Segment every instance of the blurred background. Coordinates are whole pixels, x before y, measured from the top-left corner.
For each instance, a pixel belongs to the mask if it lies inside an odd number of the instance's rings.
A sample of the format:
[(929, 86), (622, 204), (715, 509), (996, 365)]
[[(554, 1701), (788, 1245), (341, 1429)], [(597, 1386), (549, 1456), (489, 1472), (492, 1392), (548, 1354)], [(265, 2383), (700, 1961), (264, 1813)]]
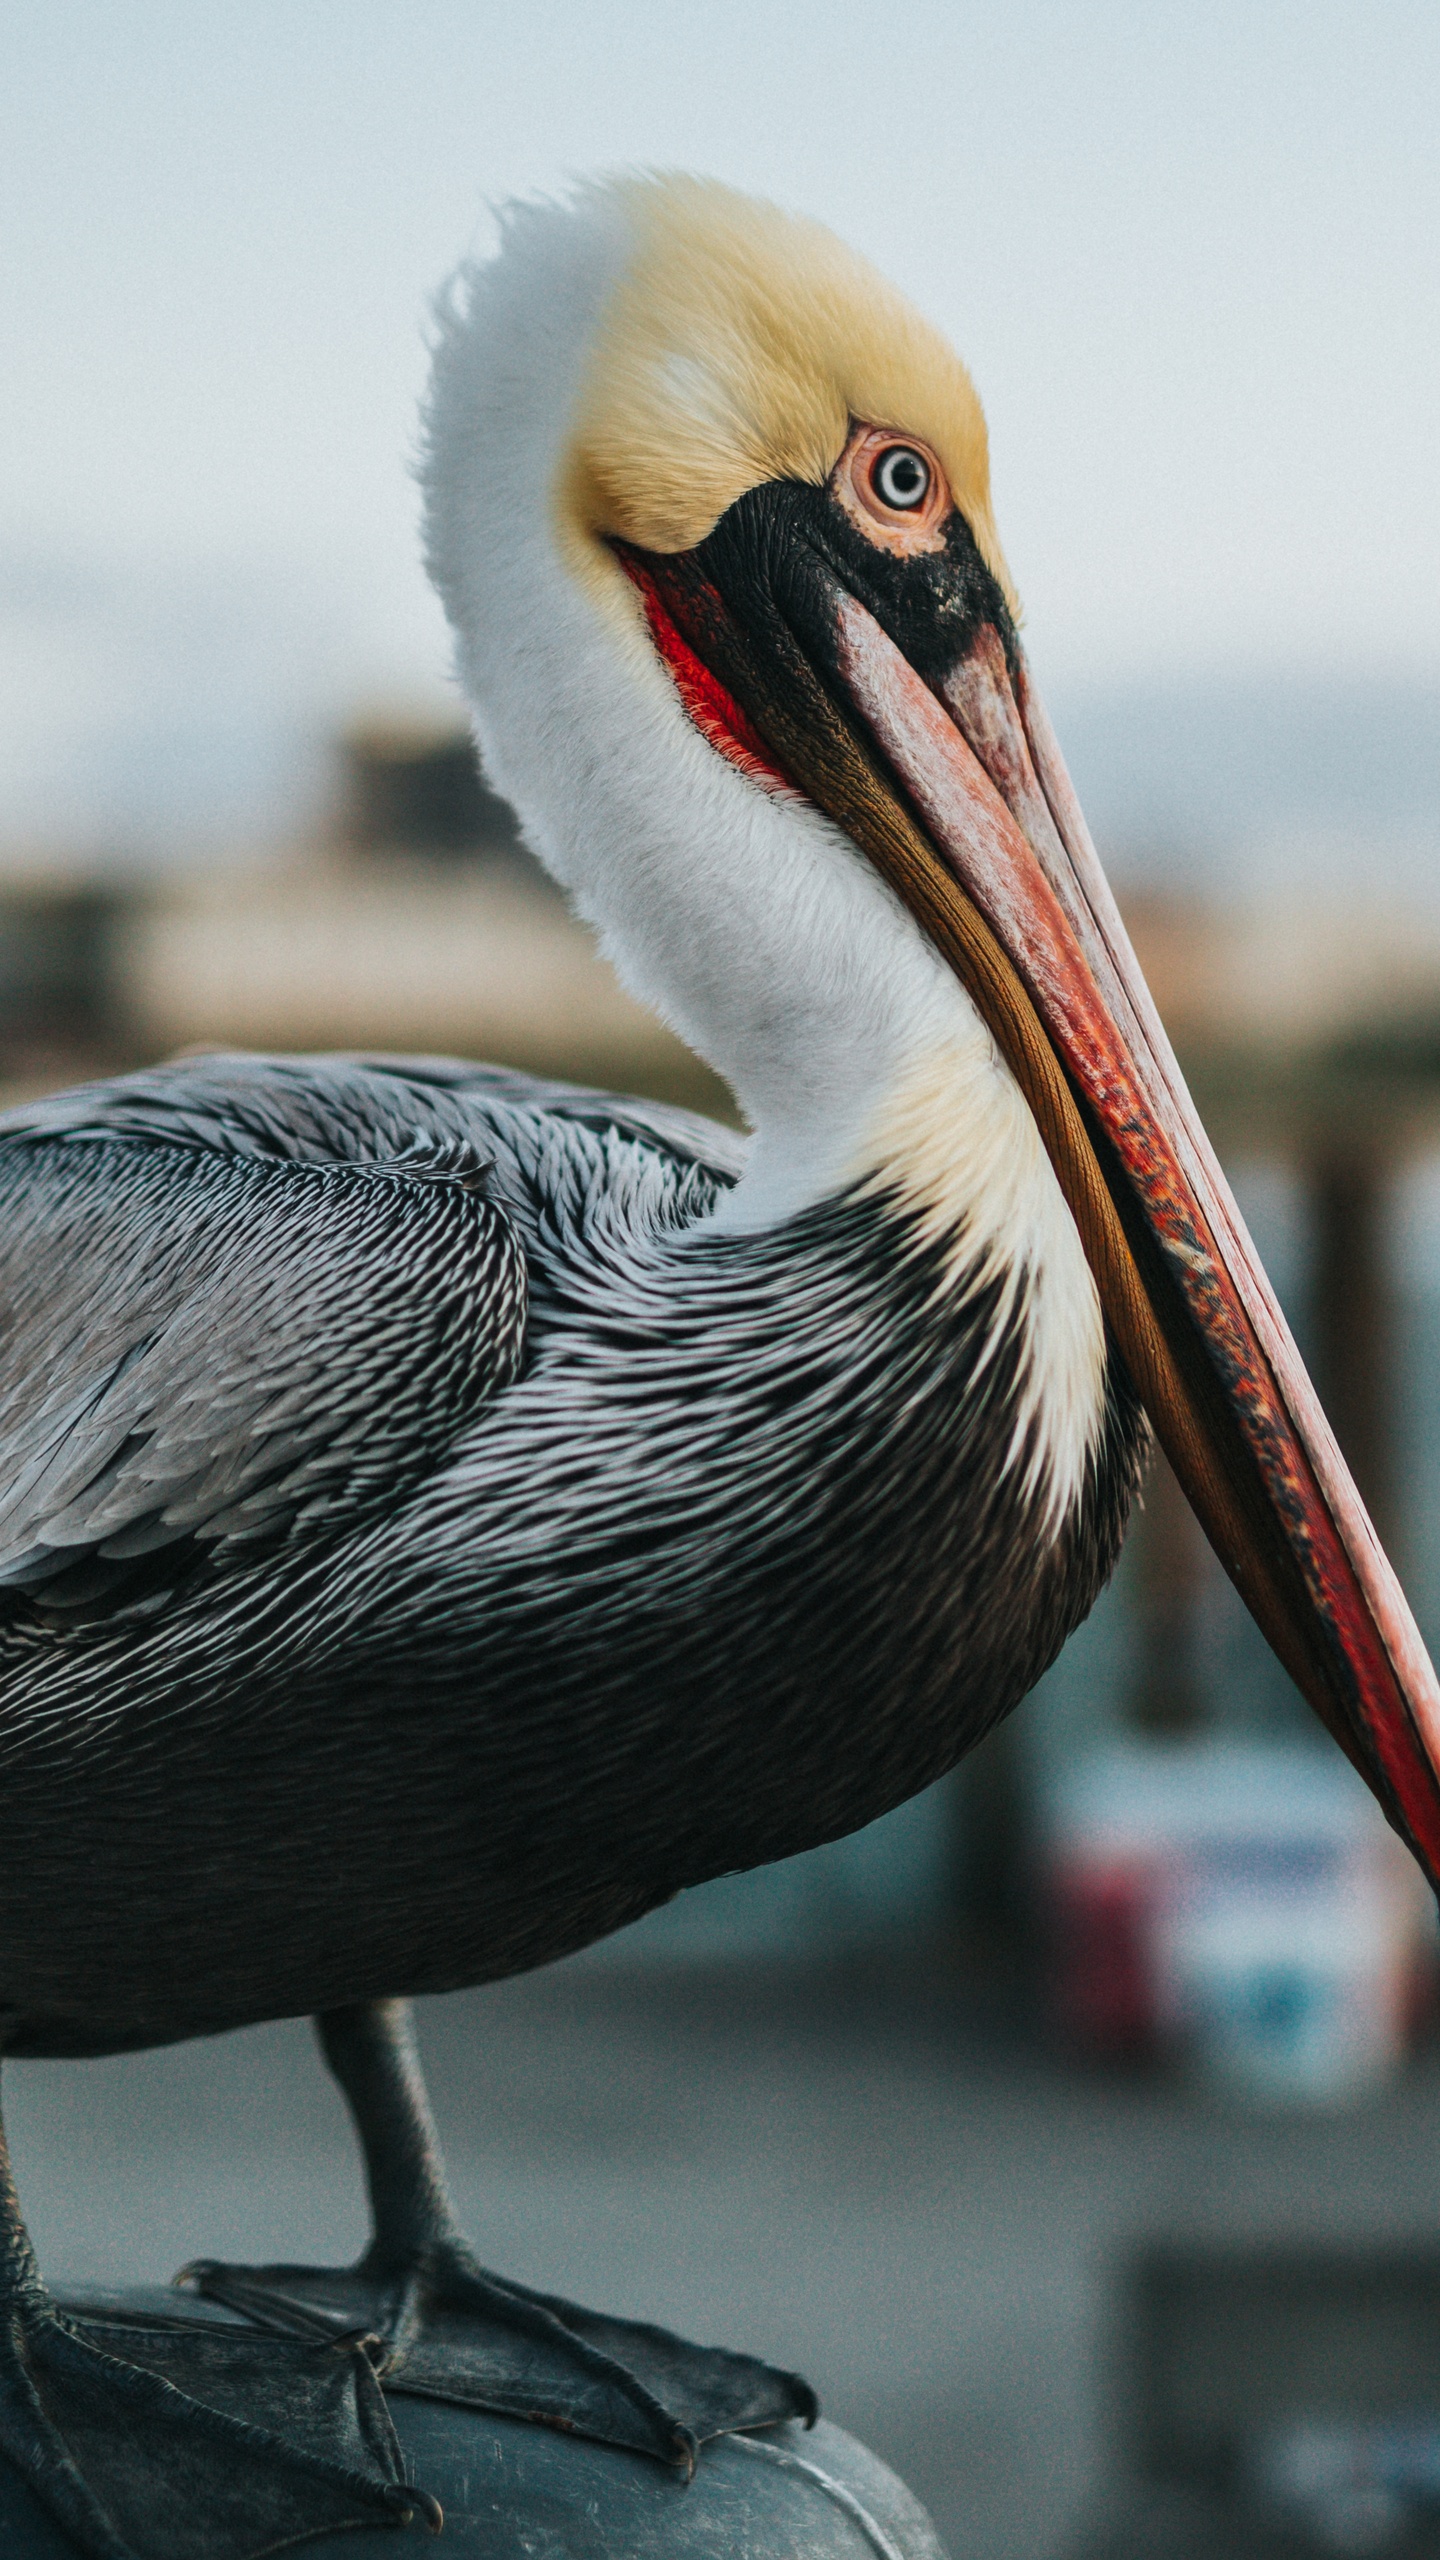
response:
[[(496, 202), (617, 163), (694, 166), (828, 219), (911, 291), (960, 344), (988, 403), (1000, 526), (1028, 609), (1027, 644), (1151, 981), (1293, 1324), (1432, 1646), (1440, 1640), (1440, 484), (1434, 464), (1440, 22), (1426, 6), (921, 0), (884, 14), (853, 0), (503, 10), (489, 0), (51, 0), (7, 14), (1, 87), (0, 1102), (197, 1044), (452, 1049), (729, 1112), (725, 1092), (608, 974), (475, 769), (419, 555), (410, 475), (430, 298), (460, 253), (485, 250)], [(430, 2006), (422, 2025), (462, 2197), (483, 2253), (512, 2274), (797, 2363), (930, 2503), (955, 2558), (1164, 2549), (1440, 2548), (1440, 2097), (1433, 1914), (1364, 1794), (1269, 1660), (1160, 1471), (1112, 1590), (1029, 1703), (958, 1777), (848, 1844), (698, 1893), (549, 1977)], [(359, 2244), (360, 2186), (303, 2028), (286, 2025), (175, 2054), (12, 2069), (10, 2109), (33, 2228), (53, 2277), (151, 2279), (194, 2252), (285, 2257)]]

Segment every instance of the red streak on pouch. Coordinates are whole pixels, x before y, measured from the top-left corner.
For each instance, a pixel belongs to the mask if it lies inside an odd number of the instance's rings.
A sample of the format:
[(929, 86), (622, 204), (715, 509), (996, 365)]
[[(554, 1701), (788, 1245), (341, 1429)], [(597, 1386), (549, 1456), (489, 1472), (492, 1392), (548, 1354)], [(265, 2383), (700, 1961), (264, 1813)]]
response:
[(673, 680), (684, 710), (701, 735), (738, 770), (767, 790), (797, 797), (795, 784), (774, 759), (763, 738), (738, 703), (695, 652), (671, 619), (652, 579), (639, 563), (625, 556), (622, 563), (641, 594), (652, 639)]

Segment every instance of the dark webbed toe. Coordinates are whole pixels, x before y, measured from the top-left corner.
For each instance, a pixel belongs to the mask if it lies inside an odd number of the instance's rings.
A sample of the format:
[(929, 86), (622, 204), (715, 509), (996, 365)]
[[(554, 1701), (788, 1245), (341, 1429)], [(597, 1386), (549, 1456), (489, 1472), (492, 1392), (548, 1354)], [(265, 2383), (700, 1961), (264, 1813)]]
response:
[(371, 2520), (399, 2523), (419, 2511), (435, 2520), (432, 2501), (405, 2484), (399, 2450), (371, 2360), (355, 2343), (260, 2337), (228, 2324), (62, 2311), (36, 2290), (7, 2304), (0, 2332), (0, 2447), (89, 2560), (192, 2560), (202, 2546), (208, 2560), (252, 2560), (323, 2531)]
[(400, 2265), (371, 2257), (350, 2271), (287, 2266), (247, 2269), (200, 2261), (185, 2274), (199, 2291), (262, 2326), (310, 2336), (373, 2329), (384, 2343), (380, 2370), (387, 2390), (524, 2418), (654, 2457), (689, 2474), (700, 2444), (715, 2435), (816, 2416), (815, 2396), (800, 2378), (729, 2350), (697, 2346), (653, 2325), (609, 2317), (491, 2275), (459, 2242), (446, 2242)]

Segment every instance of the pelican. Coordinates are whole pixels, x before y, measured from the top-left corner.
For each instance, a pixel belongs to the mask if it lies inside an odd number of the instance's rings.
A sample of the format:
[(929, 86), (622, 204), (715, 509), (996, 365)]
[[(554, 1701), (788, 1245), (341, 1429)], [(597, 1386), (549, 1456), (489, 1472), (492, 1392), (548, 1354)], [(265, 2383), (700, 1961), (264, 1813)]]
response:
[(437, 2516), (400, 2469), (379, 2380), (625, 2443), (685, 2468), (706, 2435), (814, 2413), (798, 2378), (514, 2286), (481, 2267), (448, 2206), (405, 2002), (562, 1957), (701, 1880), (795, 1852), (864, 1824), (940, 1776), (1032, 1687), (1114, 1567), (1152, 1426), (1263, 1632), (1433, 1879), (1440, 1868), (1440, 1702), (1432, 1672), (1186, 1092), (1106, 886), (1022, 652), (974, 386), (941, 336), (830, 232), (698, 179), (608, 181), (510, 212), (494, 259), (461, 271), (438, 321), (423, 470), (428, 548), (487, 768), (622, 974), (732, 1086), (749, 1139), (651, 1105), (440, 1059), (204, 1057), (12, 1110), (0, 1125), (0, 1734), (6, 1855), (0, 1885), (0, 2046), (10, 2054), (93, 2055), (309, 2012), (353, 2111), (373, 2199), (374, 2239), (356, 2270), (192, 2266), (211, 2324), (64, 2314), (43, 2287), (7, 2171), (0, 2192), (0, 2447), (94, 2560), (166, 2560), (195, 2548), (231, 2560), (366, 2514)]

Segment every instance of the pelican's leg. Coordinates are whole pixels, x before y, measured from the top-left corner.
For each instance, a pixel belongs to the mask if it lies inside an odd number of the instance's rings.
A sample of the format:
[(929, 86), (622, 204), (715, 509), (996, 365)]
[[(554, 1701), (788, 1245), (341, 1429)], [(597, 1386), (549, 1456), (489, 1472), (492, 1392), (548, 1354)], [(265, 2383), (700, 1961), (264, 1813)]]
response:
[(324, 2056), (347, 2101), (363, 2153), (372, 2219), (372, 2238), (364, 2263), (380, 2276), (408, 2275), (466, 2244), (451, 2203), (443, 2160), (415, 2038), (412, 2006), (408, 2000), (392, 1999), (322, 2013), (314, 2023)]
[(371, 2244), (354, 2270), (332, 2271), (285, 2266), (247, 2269), (200, 2262), (185, 2272), (208, 2295), (267, 2325), (376, 2329), (387, 2350), (379, 2369), (387, 2389), (518, 2415), (653, 2455), (689, 2473), (700, 2442), (717, 2433), (815, 2417), (815, 2397), (799, 2378), (727, 2350), (698, 2348), (656, 2327), (611, 2318), (496, 2277), (480, 2265), (454, 2217), (406, 2001), (391, 2000), (329, 2012), (316, 2021), (322, 2049), (348, 2100), (365, 2159), (373, 2219)]
[[(230, 2324), (61, 2309), (45, 2288), (21, 2214), (3, 2130), (0, 2125), (0, 2452), (87, 2560), (238, 2560), (372, 2517), (393, 2523), (421, 2508), (437, 2519), (433, 2500), (405, 2486), (399, 2449), (371, 2363), (357, 2344), (260, 2337)], [(10, 2506), (3, 2529), (6, 2548), (29, 2544), (29, 2530)]]

